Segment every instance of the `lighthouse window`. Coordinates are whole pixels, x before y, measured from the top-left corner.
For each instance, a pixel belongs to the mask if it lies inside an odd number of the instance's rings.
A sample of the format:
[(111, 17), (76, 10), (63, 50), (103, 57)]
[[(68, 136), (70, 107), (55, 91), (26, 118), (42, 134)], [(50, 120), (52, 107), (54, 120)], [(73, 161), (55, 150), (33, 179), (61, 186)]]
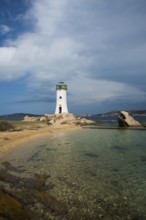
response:
[(62, 99), (62, 96), (60, 96), (59, 99)]

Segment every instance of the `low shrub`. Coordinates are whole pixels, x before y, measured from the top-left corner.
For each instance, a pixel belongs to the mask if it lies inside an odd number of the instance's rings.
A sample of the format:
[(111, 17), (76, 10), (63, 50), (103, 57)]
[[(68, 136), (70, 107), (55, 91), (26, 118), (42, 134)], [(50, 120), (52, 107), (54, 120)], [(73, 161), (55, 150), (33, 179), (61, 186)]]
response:
[(14, 129), (14, 128), (13, 124), (7, 121), (0, 121), (0, 131), (9, 131)]

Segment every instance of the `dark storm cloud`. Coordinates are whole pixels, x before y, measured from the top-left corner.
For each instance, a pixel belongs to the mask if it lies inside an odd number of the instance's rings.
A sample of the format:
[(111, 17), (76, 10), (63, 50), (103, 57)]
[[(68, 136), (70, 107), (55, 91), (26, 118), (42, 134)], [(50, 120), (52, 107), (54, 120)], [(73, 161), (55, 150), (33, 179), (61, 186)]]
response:
[[(136, 105), (146, 107), (145, 99), (146, 89), (146, 29), (145, 25), (146, 17), (146, 0), (82, 0), (78, 1), (70, 0), (36, 0), (31, 2), (32, 6), (25, 14), (25, 22), (34, 27), (31, 29), (33, 30), (17, 34), (18, 38), (14, 40), (10, 37), (8, 46), (0, 47), (0, 80), (7, 80), (11, 81), (20, 78), (29, 72), (28, 83), (28, 88), (31, 88), (29, 92), (33, 94), (37, 93), (38, 99), (30, 98), (30, 102), (43, 100), (43, 97), (55, 97), (55, 85), (60, 81), (65, 81), (69, 87), (69, 102), (75, 112), (78, 105), (78, 111), (87, 111), (94, 112), (100, 110), (110, 109), (114, 106), (120, 108), (127, 106), (131, 107)], [(1, 24), (9, 26), (5, 30), (11, 27), (7, 24)], [(10, 14), (13, 15), (13, 8)], [(21, 25), (17, 27), (21, 29)], [(29, 100), (26, 96), (26, 101)]]

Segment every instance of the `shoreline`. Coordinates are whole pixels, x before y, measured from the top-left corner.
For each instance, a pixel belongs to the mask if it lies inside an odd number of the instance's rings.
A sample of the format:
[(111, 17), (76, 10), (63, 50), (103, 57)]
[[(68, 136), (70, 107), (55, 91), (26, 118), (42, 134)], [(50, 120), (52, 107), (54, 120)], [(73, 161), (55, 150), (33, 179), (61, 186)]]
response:
[(81, 129), (81, 127), (74, 125), (53, 125), (46, 127), (47, 126), (38, 129), (33, 130), (25, 129), (21, 131), (5, 132), (0, 132), (0, 155), (1, 153), (0, 160), (2, 156), (15, 148), (28, 143), (43, 139), (43, 138), (47, 138), (62, 132), (67, 132), (73, 130)]
[(87, 126), (83, 127), (72, 124), (68, 125), (66, 124), (62, 124), (64, 125), (58, 124), (60, 125), (53, 125), (49, 126), (43, 125), (42, 127), (35, 129), (37, 128), (32, 129), (30, 128), (26, 128), (22, 130), (18, 131), (14, 131), (10, 132), (11, 131), (0, 132), (0, 159), (2, 159), (4, 155), (14, 150), (14, 149), (17, 150), (17, 147), (24, 146), (28, 144), (30, 145), (35, 143), (36, 144), (41, 141), (44, 140), (44, 141), (53, 136), (63, 132), (68, 132), (74, 130), (91, 128), (89, 129), (110, 129), (129, 130), (141, 130), (145, 131), (146, 129), (145, 127), (141, 128), (137, 128), (137, 127), (132, 128), (106, 127), (101, 127)]

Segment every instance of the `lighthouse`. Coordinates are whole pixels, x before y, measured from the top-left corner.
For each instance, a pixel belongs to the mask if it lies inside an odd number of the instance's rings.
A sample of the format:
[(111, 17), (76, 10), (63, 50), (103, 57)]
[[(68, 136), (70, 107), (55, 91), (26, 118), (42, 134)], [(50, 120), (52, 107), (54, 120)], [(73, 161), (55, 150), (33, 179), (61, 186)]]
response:
[(67, 85), (64, 84), (64, 82), (59, 82), (56, 86), (56, 107), (55, 114), (68, 113), (67, 102)]

